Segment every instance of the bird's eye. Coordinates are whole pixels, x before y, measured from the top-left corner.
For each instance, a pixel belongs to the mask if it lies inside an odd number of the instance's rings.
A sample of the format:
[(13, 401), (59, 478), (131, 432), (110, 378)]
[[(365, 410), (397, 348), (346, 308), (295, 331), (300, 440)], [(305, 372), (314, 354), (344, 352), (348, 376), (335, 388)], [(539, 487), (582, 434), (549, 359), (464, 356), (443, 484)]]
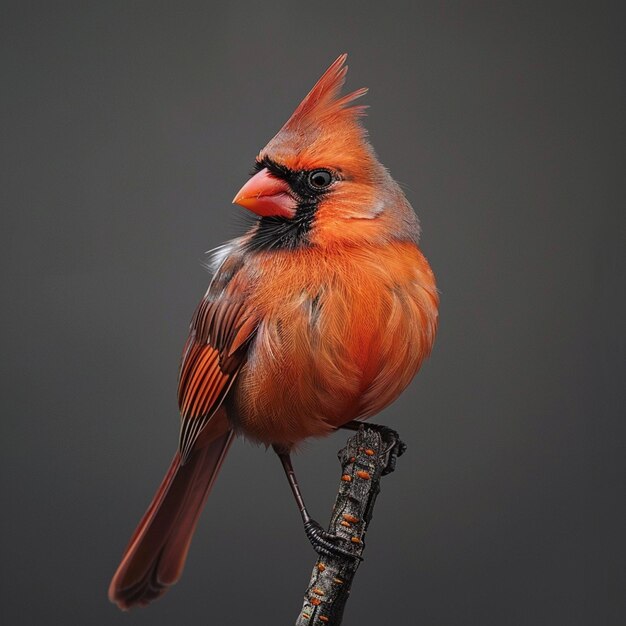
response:
[(329, 171), (325, 170), (315, 170), (308, 175), (308, 182), (311, 187), (315, 189), (322, 189), (328, 187), (333, 181), (332, 175)]

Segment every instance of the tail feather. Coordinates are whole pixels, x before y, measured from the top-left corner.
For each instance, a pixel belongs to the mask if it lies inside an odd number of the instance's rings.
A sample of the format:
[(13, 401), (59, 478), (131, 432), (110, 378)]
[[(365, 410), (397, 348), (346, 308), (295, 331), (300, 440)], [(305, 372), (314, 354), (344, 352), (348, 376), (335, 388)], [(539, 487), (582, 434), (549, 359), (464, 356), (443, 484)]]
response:
[(229, 430), (206, 445), (195, 451), (184, 465), (180, 465), (180, 457), (177, 453), (151, 504), (133, 534), (109, 587), (109, 599), (123, 609), (128, 609), (136, 605), (144, 606), (161, 595), (180, 578), (194, 531), (204, 504), (233, 438), (233, 432)]

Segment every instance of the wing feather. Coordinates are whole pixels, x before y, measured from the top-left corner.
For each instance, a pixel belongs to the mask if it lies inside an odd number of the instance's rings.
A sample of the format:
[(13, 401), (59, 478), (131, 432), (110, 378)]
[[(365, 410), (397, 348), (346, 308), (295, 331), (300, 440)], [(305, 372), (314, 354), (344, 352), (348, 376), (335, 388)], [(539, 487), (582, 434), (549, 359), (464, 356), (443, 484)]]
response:
[(258, 320), (246, 305), (246, 291), (232, 266), (238, 262), (241, 267), (241, 259), (227, 259), (214, 278), (208, 292), (198, 306), (191, 322), (190, 334), (185, 347), (180, 370), (178, 396), (181, 415), (181, 427), (179, 445), (182, 463), (187, 460), (201, 432), (221, 405), (245, 359), (249, 343), (256, 331)]

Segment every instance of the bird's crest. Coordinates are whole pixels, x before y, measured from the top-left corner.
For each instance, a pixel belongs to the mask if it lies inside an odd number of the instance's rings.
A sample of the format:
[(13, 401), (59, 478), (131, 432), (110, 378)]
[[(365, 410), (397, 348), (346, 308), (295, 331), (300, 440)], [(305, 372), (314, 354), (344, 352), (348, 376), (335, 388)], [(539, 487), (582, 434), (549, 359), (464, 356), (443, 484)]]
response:
[(367, 93), (367, 88), (358, 89), (342, 97), (340, 93), (349, 67), (345, 63), (348, 55), (344, 53), (337, 58), (326, 71), (303, 100), (283, 127), (286, 130), (293, 130), (313, 124), (318, 124), (330, 116), (345, 115), (354, 118), (364, 115), (367, 105), (349, 106), (352, 102)]
[(336, 166), (348, 165), (348, 161), (360, 160), (361, 166), (372, 159), (372, 153), (366, 138), (366, 132), (359, 121), (367, 107), (363, 105), (352, 105), (353, 101), (367, 93), (366, 87), (342, 96), (340, 92), (343, 86), (348, 68), (345, 64), (348, 55), (343, 54), (334, 61), (299, 105), (281, 129), (260, 153), (259, 158), (267, 156), (296, 170), (332, 164)]

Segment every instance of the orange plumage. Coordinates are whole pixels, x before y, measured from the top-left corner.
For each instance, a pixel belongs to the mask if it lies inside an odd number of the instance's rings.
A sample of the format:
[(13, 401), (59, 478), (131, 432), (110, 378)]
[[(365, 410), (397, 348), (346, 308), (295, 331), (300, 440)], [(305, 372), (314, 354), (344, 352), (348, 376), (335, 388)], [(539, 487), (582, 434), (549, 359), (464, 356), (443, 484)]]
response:
[(159, 491), (132, 538), (110, 586), (109, 597), (122, 608), (148, 603), (179, 578), (199, 513), (235, 432), (272, 446), (283, 455), (305, 438), (325, 435), (353, 420), (370, 417), (395, 400), (413, 377), (432, 348), (436, 332), (438, 300), (433, 273), (418, 247), (419, 222), (398, 185), (377, 159), (360, 121), (365, 108), (351, 104), (367, 90), (340, 96), (347, 68), (343, 54), (326, 72), (283, 127), (257, 157), (256, 172), (234, 200), (261, 216), (248, 233), (218, 249), (214, 257), (215, 275), (192, 320), (190, 335), (184, 350), (179, 380), (179, 401), (182, 419), (179, 450)]

